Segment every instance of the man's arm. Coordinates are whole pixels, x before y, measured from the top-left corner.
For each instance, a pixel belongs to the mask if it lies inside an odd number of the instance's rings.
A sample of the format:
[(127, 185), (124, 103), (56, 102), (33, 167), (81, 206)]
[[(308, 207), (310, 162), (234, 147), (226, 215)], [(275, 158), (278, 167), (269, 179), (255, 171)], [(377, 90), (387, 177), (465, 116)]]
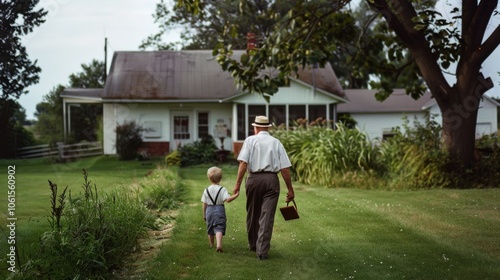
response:
[(243, 161), (240, 161), (240, 164), (239, 164), (237, 176), (234, 191), (233, 189), (233, 194), (239, 194), (240, 189), (242, 181), (247, 169), (247, 163)]
[(283, 178), (285, 183), (288, 190), (288, 192), (286, 196), (286, 202), (290, 202), (290, 201), (294, 200), (295, 195), (294, 194), (294, 190), (292, 184), (290, 169), (288, 168), (285, 168), (281, 169), (281, 174)]

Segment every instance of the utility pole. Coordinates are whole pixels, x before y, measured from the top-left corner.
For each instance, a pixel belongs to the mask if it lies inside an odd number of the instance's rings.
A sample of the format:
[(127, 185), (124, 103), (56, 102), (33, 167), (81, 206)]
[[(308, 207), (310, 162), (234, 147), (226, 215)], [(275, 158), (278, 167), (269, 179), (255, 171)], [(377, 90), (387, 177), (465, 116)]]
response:
[(107, 77), (107, 38), (105, 38), (104, 51), (104, 84), (106, 83)]

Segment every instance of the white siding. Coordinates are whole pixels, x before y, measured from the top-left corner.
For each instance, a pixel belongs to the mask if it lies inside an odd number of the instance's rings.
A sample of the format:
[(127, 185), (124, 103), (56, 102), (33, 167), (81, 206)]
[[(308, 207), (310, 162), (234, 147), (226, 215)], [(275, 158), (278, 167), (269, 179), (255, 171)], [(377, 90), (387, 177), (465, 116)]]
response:
[[(134, 120), (138, 124), (143, 126), (145, 122), (161, 122), (161, 137), (145, 138), (144, 142), (170, 142), (170, 148), (175, 150), (175, 143), (171, 143), (171, 119), (170, 121), (171, 112), (180, 111), (187, 111), (192, 113), (193, 118), (191, 122), (192, 126), (192, 141), (199, 140), (197, 128), (197, 112), (209, 112), (209, 134), (213, 135), (215, 126), (218, 120), (222, 120), (230, 129), (232, 124), (232, 104), (220, 104), (210, 103), (206, 104), (198, 103), (183, 103), (143, 104), (132, 103), (130, 104), (103, 104), (104, 140), (104, 154), (116, 154), (116, 126), (122, 124), (126, 121)], [(224, 149), (232, 149), (232, 140), (229, 135), (224, 141)], [(220, 139), (215, 139), (216, 146), (220, 147), (221, 143)]]
[[(281, 87), (277, 93), (270, 97), (270, 105), (281, 105), (286, 104), (293, 105), (316, 104), (322, 104), (337, 103), (337, 100), (325, 94), (320, 91), (313, 92), (310, 87), (308, 87), (293, 81), (291, 81), (289, 87)], [(234, 101), (238, 103), (251, 104), (265, 104), (266, 102), (262, 96), (258, 94), (245, 94)]]
[(480, 104), (480, 108), (478, 114), (477, 124), (476, 131), (476, 137), (478, 138), (486, 134), (490, 134), (498, 132), (497, 111), (497, 105), (491, 102), (490, 103), (487, 99), (483, 99)]
[(116, 106), (113, 104), (103, 104), (103, 131), (104, 137), (103, 150), (104, 154), (116, 154), (116, 146), (115, 148), (116, 140), (116, 136), (115, 132), (116, 124), (116, 117), (114, 107)]
[(410, 128), (414, 125), (415, 120), (417, 120), (421, 123), (424, 123), (424, 113), (405, 114), (401, 113), (370, 114), (356, 113), (355, 114), (351, 114), (351, 116), (357, 123), (356, 127), (365, 132), (370, 140), (381, 140), (384, 132), (388, 132), (396, 127), (400, 127), (403, 132), (405, 131), (402, 126), (403, 122), (403, 118), (406, 116), (408, 118)]
[[(497, 132), (498, 128), (497, 115), (497, 105), (485, 98), (483, 98), (480, 103), (479, 108), (477, 119), (476, 132), (476, 138), (479, 138), (484, 135), (491, 134)], [(442, 120), (441, 113), (436, 103), (430, 109), (430, 113), (437, 115), (435, 121), (441, 124)], [(463, 113), (464, 114), (468, 113), (465, 110)]]
[[(403, 123), (402, 119), (404, 115), (403, 113), (396, 113), (364, 114), (354, 113), (350, 115), (357, 121), (357, 126), (360, 130), (365, 131), (371, 140), (382, 139), (384, 131), (390, 131), (391, 128), (399, 126), (400, 128)], [(494, 133), (497, 131), (497, 106), (493, 103), (485, 99), (480, 104), (480, 108), (478, 115), (476, 130), (476, 138), (479, 138), (484, 135)], [(421, 124), (425, 124), (424, 111), (421, 113), (408, 114), (409, 126), (413, 128), (415, 117)], [(437, 104), (435, 104), (429, 108), (430, 114), (434, 116), (434, 121), (440, 124), (442, 123), (441, 113)]]

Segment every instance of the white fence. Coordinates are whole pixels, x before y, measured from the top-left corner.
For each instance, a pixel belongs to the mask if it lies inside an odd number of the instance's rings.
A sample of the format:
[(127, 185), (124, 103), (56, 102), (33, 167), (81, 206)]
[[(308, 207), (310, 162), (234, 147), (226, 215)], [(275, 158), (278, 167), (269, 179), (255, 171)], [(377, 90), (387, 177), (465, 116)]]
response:
[(61, 159), (77, 158), (103, 154), (103, 150), (102, 143), (98, 142), (85, 142), (74, 144), (66, 145), (59, 141), (56, 145), (51, 145), (47, 144), (27, 147), (25, 147), (18, 149), (18, 158), (26, 158), (49, 157), (57, 157)]

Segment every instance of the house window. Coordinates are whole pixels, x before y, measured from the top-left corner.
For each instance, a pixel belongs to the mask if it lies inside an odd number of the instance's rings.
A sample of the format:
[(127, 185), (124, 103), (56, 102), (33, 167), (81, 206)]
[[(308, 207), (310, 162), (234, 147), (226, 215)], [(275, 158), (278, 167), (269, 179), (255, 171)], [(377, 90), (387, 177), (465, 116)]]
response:
[(174, 139), (178, 140), (183, 139), (190, 139), (189, 130), (189, 117), (187, 116), (174, 116)]
[(319, 118), (323, 118), (321, 119), (326, 120), (327, 115), (326, 112), (326, 105), (309, 105), (309, 118), (308, 116), (309, 123), (316, 121)]
[(333, 122), (336, 122), (337, 120), (336, 116), (337, 108), (336, 104), (332, 103), (328, 105), (329, 107), (329, 120)]
[(383, 131), (382, 140), (384, 141), (389, 139), (395, 136), (396, 134), (397, 133), (391, 130), (385, 130)]
[(199, 112), (198, 115), (198, 138), (202, 139), (203, 138), (207, 138), (209, 135), (209, 114), (206, 112)]
[(270, 122), (271, 122), (277, 126), (286, 126), (286, 106), (284, 105), (270, 105), (269, 108), (269, 118)]
[(246, 138), (245, 127), (246, 127), (245, 122), (245, 105), (243, 104), (237, 104), (237, 139), (239, 140), (243, 140)]
[(305, 119), (306, 117), (306, 106), (304, 105), (289, 105), (289, 125), (291, 126), (295, 126), (298, 119)]
[(396, 132), (391, 128), (386, 128), (382, 129), (382, 139), (383, 141), (388, 140), (388, 139), (393, 137), (396, 136)]

